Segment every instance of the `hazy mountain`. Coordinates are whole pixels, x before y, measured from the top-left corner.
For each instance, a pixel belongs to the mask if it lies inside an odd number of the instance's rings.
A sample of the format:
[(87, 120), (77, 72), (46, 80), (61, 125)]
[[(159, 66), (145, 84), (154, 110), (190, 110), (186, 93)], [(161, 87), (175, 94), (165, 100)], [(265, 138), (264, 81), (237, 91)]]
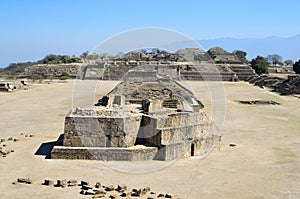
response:
[(283, 61), (287, 59), (291, 59), (295, 61), (300, 59), (300, 35), (298, 35), (293, 37), (285, 38), (273, 36), (265, 38), (247, 38), (243, 39), (227, 38), (223, 38), (211, 40), (196, 40), (206, 51), (210, 48), (215, 46), (219, 46), (223, 48), (227, 51), (231, 52), (235, 50), (242, 50), (247, 52), (247, 59), (251, 59), (257, 56), (257, 55), (266, 56), (270, 54), (278, 54), (283, 57)]

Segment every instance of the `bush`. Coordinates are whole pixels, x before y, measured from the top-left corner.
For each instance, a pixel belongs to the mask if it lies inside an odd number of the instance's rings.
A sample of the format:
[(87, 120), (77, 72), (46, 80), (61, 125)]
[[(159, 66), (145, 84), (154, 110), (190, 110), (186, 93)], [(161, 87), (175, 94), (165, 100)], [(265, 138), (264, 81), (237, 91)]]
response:
[(293, 65), (293, 70), (294, 70), (296, 74), (300, 74), (300, 60), (296, 61)]
[(268, 62), (265, 58), (261, 56), (257, 56), (254, 60), (253, 58), (250, 63), (251, 63), (251, 67), (255, 70), (256, 73), (260, 75), (261, 74), (266, 73), (264, 74), (268, 74), (268, 69), (270, 64)]

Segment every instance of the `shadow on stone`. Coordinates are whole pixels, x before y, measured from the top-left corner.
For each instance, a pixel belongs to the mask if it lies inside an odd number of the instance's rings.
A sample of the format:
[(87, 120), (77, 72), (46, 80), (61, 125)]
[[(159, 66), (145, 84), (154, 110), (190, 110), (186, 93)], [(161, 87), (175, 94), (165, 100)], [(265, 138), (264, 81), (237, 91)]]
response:
[(42, 143), (38, 149), (35, 153), (34, 155), (46, 156), (45, 157), (45, 159), (50, 159), (51, 157), (51, 150), (52, 150), (54, 146), (62, 146), (63, 144), (63, 139), (64, 135), (62, 134), (61, 134), (58, 139), (57, 141), (49, 142)]

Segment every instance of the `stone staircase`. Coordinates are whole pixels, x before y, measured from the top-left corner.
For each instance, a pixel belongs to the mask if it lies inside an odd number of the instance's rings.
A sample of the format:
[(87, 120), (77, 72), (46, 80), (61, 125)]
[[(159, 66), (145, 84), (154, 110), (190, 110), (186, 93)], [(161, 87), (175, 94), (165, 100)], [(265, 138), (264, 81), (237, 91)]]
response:
[(163, 107), (168, 108), (177, 109), (177, 105), (178, 101), (176, 100), (164, 100), (163, 103)]
[(224, 65), (215, 65), (211, 64), (207, 63), (209, 64), (201, 64), (193, 66), (193, 70), (191, 71), (181, 71), (181, 80), (185, 80), (204, 81), (231, 81), (233, 76), (234, 76), (234, 72), (228, 67)]
[(257, 74), (255, 72), (249, 65), (231, 65), (229, 66), (233, 72), (235, 72), (239, 79), (240, 80), (245, 80), (249, 77)]

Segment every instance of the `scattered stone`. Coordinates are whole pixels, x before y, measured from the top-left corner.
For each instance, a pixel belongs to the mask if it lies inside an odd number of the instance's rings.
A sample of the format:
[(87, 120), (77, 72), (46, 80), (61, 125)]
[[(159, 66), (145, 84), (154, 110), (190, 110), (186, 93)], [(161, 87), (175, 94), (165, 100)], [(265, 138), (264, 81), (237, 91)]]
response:
[(0, 142), (5, 142), (5, 139), (1, 139)]
[(84, 195), (95, 195), (95, 193), (93, 191), (89, 190), (88, 190), (84, 192)]
[(144, 190), (140, 189), (138, 190), (134, 189), (135, 191), (136, 192), (132, 191), (134, 192), (130, 195), (132, 196), (139, 197), (145, 195), (147, 192), (143, 189)]
[(43, 183), (41, 184), (46, 186), (50, 186), (54, 185), (54, 180), (51, 180), (45, 179)]
[(80, 185), (82, 186), (85, 185), (89, 185), (89, 182), (83, 181), (82, 180)]
[(13, 140), (13, 137), (10, 137), (6, 140), (11, 141)]
[(106, 193), (95, 193), (92, 198), (101, 198), (105, 197)]
[(122, 197), (126, 197), (130, 195), (130, 193), (128, 193), (124, 192), (119, 195)]
[(87, 185), (85, 185), (81, 186), (81, 189), (84, 190), (88, 190), (92, 189), (92, 187)]
[(242, 104), (257, 105), (279, 105), (281, 104), (272, 100), (254, 100), (246, 101), (242, 100), (244, 101), (238, 101)]
[(143, 189), (147, 192), (151, 191), (150, 190), (150, 187), (146, 187)]
[(67, 187), (67, 180), (65, 179), (61, 180), (57, 180), (57, 185), (56, 183), (55, 187), (60, 187), (64, 188)]
[(231, 147), (234, 147), (238, 145), (232, 143), (228, 145)]
[(103, 190), (92, 190), (96, 193), (94, 194), (105, 194), (107, 193)]
[(120, 186), (119, 184), (116, 190), (116, 191), (121, 192), (123, 192), (127, 190), (127, 185), (123, 184), (120, 184)]
[(141, 190), (141, 194), (139, 195), (146, 195), (148, 191), (146, 191), (148, 190), (144, 188)]
[(96, 182), (95, 187), (96, 188), (101, 188), (101, 183), (100, 182)]
[(112, 185), (108, 185), (110, 186), (105, 187), (105, 191), (114, 191), (114, 186)]
[(0, 154), (2, 157), (6, 157), (9, 153), (10, 155), (11, 150), (10, 150), (3, 145), (4, 146), (0, 148)]
[[(130, 196), (137, 197), (141, 197), (149, 199), (160, 198), (173, 198), (171, 194), (168, 193), (164, 194), (160, 193), (156, 198), (156, 193), (152, 191), (150, 192), (150, 187), (140, 188), (142, 189), (137, 189), (133, 188), (131, 192), (126, 190), (128, 189), (126, 184), (118, 184), (117, 188), (115, 188), (115, 190), (113, 185), (106, 186), (102, 186), (100, 182), (96, 182), (95, 187), (98, 189), (93, 189), (93, 187), (89, 186), (89, 183), (85, 181), (81, 181), (80, 186), (81, 186), (81, 190), (79, 193), (83, 195), (91, 195), (93, 199), (94, 198), (108, 198), (113, 199), (122, 197), (123, 198), (130, 198)], [(63, 187), (72, 186), (76, 186), (78, 185), (78, 181), (74, 179), (68, 180), (68, 181), (65, 179), (61, 180), (57, 180), (57, 184), (54, 185), (54, 180), (47, 179), (46, 178), (42, 184), (43, 185), (48, 186)], [(11, 183), (14, 185), (18, 184), (16, 183), (21, 183), (32, 184), (32, 182), (30, 178), (18, 178), (17, 181)], [(106, 191), (110, 192), (109, 196)], [(152, 196), (149, 196), (150, 193)]]
[(78, 184), (77, 180), (71, 179), (73, 180), (70, 180), (66, 183), (68, 183), (68, 186), (77, 186)]
[(20, 141), (20, 139), (14, 138), (13, 141), (15, 142)]
[(114, 199), (117, 197), (115, 194), (113, 194), (109, 196), (109, 198)]
[(30, 134), (29, 137), (34, 137), (36, 135)]
[(18, 178), (17, 181), (19, 183), (32, 184), (32, 180), (29, 178)]
[(134, 188), (133, 187), (132, 192), (137, 192), (138, 190)]

